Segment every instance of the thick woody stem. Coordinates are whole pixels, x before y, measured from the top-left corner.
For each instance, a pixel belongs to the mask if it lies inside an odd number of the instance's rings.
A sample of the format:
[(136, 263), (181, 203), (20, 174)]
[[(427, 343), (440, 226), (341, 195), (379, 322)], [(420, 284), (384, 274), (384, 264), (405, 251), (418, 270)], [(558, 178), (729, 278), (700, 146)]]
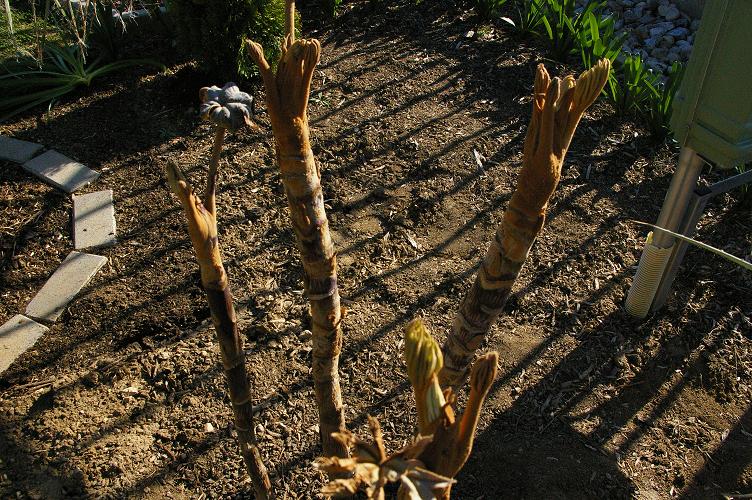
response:
[(284, 44), (276, 75), (272, 71), (259, 45), (252, 42), (248, 44), (249, 53), (259, 67), (265, 85), (267, 106), (275, 140), (275, 148), (293, 227), (304, 270), (304, 285), (309, 299), (313, 334), (312, 371), (320, 421), (320, 434), (325, 456), (347, 457), (348, 452), (342, 444), (331, 437), (331, 433), (345, 431), (345, 424), (338, 370), (339, 357), (342, 346), (340, 299), (337, 284), (336, 255), (331, 238), (323, 198), (320, 172), (310, 147), (307, 110), (311, 79), (320, 54), (320, 43), (315, 40), (299, 40), (293, 43), (289, 35)]
[(295, 43), (295, 4), (294, 0), (286, 0), (285, 5), (285, 32), (289, 39), (290, 44)]
[(240, 449), (254, 488), (256, 498), (263, 499), (273, 498), (269, 477), (257, 447), (253, 419), (251, 388), (246, 371), (242, 339), (239, 334), (232, 296), (227, 277), (223, 266), (219, 249), (215, 214), (208, 211), (194, 193), (175, 163), (171, 162), (166, 166), (169, 184), (180, 200), (185, 212), (191, 239), (201, 272), (201, 279), (207, 298), (221, 351), (222, 362), (234, 415)]
[(221, 290), (211, 289), (205, 285), (205, 290), (220, 347), (224, 372), (232, 405), (240, 450), (252, 481), (256, 498), (263, 499), (272, 497), (270, 480), (256, 444), (255, 428), (253, 422), (253, 413), (251, 387), (246, 371), (242, 339), (239, 335), (230, 287), (228, 286)]
[[(433, 435), (431, 441), (420, 454), (419, 458), (430, 472), (452, 479), (464, 465), (472, 450), (474, 437), (483, 403), (496, 375), (498, 359), (498, 354), (493, 352), (480, 357), (473, 366), (470, 393), (467, 406), (460, 420), (456, 420), (452, 409), (443, 396), (438, 398), (430, 392), (434, 386), (441, 395), (436, 375), (441, 367), (441, 352), (438, 345), (418, 318), (405, 327), (405, 350), (404, 355), (409, 380), (414, 389), (420, 436)], [(446, 486), (441, 497), (448, 499), (450, 494), (450, 486)], [(402, 488), (403, 495), (397, 498), (406, 498), (406, 490)], [(449, 389), (447, 399), (454, 401)]]
[(218, 174), (218, 169), (220, 157), (226, 131), (224, 127), (216, 126), (214, 141), (213, 143), (206, 188), (204, 195), (203, 204), (212, 215), (216, 216), (216, 182)]
[(555, 78), (551, 80), (543, 65), (538, 65), (534, 87), (532, 116), (524, 145), (524, 158), (516, 189), (493, 240), (489, 246), (473, 285), (462, 301), (451, 332), (442, 348), (444, 356), (444, 367), (439, 377), (441, 384), (457, 388), (464, 383), (471, 360), (485, 338), (491, 326), (503, 309), (535, 239), (543, 228), (547, 206), (559, 180), (563, 161), (577, 125), (583, 113), (594, 101), (607, 81), (610, 65), (609, 60), (601, 60), (592, 68), (586, 71), (576, 80), (570, 76), (563, 79)]

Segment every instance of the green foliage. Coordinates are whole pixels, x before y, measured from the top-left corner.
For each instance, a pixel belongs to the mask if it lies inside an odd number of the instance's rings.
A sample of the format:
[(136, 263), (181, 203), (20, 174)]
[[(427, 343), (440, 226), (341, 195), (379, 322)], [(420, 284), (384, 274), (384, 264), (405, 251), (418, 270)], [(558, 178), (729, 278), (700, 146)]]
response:
[(325, 18), (330, 18), (330, 19), (335, 17), (342, 3), (342, 0), (322, 0), (322, 7), (323, 13)]
[(481, 17), (487, 20), (490, 20), (499, 16), (501, 12), (501, 8), (507, 3), (507, 0), (474, 0), (476, 10)]
[(672, 114), (674, 97), (683, 77), (685, 68), (682, 63), (675, 61), (669, 71), (669, 74), (665, 82), (660, 82), (656, 85), (649, 81), (644, 82), (650, 89), (647, 105), (642, 114), (651, 133), (657, 138), (662, 139), (666, 137), (670, 134), (670, 119)]
[(589, 12), (585, 20), (587, 27), (580, 30), (578, 34), (578, 42), (580, 49), (583, 64), (585, 68), (590, 68), (599, 60), (605, 58), (610, 60), (613, 65), (622, 50), (623, 42), (626, 36), (625, 34), (619, 35), (615, 34), (615, 19), (611, 16), (603, 16), (598, 13), (593, 12)]
[(546, 13), (546, 7), (545, 0), (517, 0), (516, 4), (517, 16), (518, 21), (516, 24), (507, 18), (504, 18), (513, 25), (518, 34), (532, 34), (537, 33), (542, 23)]
[(92, 4), (90, 19), (90, 28), (88, 40), (88, 46), (96, 49), (104, 60), (113, 61), (119, 58), (121, 54), (122, 32), (112, 14), (112, 3), (108, 2), (100, 1)]
[(164, 65), (148, 59), (132, 59), (103, 64), (100, 57), (87, 65), (80, 46), (63, 47), (51, 44), (45, 48), (45, 58), (41, 69), (37, 68), (37, 60), (29, 58), (16, 64), (0, 77), (0, 95), (4, 96), (0, 104), (0, 122), (40, 104), (50, 102), (72, 91), (79, 86), (89, 86), (93, 79), (136, 65), (152, 65), (164, 69)]
[(574, 53), (580, 39), (586, 36), (590, 31), (589, 19), (591, 14), (598, 13), (598, 18), (605, 2), (599, 1), (589, 1), (579, 13), (575, 13), (575, 0), (546, 0), (542, 22), (549, 45), (549, 56), (558, 61), (565, 62), (570, 55)]
[(245, 40), (249, 38), (261, 44), (264, 48), (267, 59), (272, 62), (277, 60), (284, 35), (285, 4), (283, 0), (168, 0), (169, 7), (173, 14), (179, 47), (185, 52), (195, 57), (206, 72), (211, 73), (214, 80), (232, 80), (238, 77), (247, 77), (256, 72), (255, 66), (248, 56), (244, 47)]
[(624, 115), (628, 113), (640, 113), (644, 111), (654, 89), (658, 85), (659, 76), (646, 67), (639, 54), (628, 56), (609, 81), (605, 89), (607, 97), (619, 115)]

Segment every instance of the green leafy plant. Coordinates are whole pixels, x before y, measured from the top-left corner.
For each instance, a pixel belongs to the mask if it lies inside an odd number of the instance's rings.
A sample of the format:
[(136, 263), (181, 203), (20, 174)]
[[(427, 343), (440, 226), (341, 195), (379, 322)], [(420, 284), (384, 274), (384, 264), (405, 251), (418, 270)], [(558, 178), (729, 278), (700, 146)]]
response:
[(179, 49), (196, 58), (201, 68), (215, 78), (227, 80), (236, 80), (240, 77), (248, 77), (257, 72), (243, 47), (243, 42), (251, 37), (262, 45), (269, 60), (276, 61), (279, 55), (285, 27), (285, 0), (228, 0), (220, 2), (197, 2), (193, 0), (168, 0), (168, 6), (173, 16)]
[(4, 96), (0, 104), (0, 121), (3, 121), (33, 107), (53, 100), (72, 91), (79, 86), (89, 86), (94, 79), (129, 67), (140, 65), (149, 65), (164, 69), (162, 64), (150, 59), (129, 59), (103, 64), (99, 58), (87, 64), (80, 46), (63, 47), (49, 44), (45, 49), (45, 58), (41, 69), (35, 67), (36, 61), (30, 59), (16, 65), (0, 77), (0, 95)]
[(549, 56), (558, 61), (565, 62), (570, 55), (574, 53), (578, 42), (586, 33), (590, 33), (590, 26), (589, 21), (590, 15), (600, 11), (605, 3), (600, 1), (589, 1), (579, 13), (575, 13), (575, 0), (546, 0), (544, 12), (541, 22), (545, 30), (545, 34), (549, 43)]
[(665, 82), (645, 80), (645, 85), (649, 87), (648, 100), (647, 104), (642, 114), (649, 129), (656, 138), (663, 139), (671, 133), (669, 124), (673, 108), (674, 97), (683, 77), (685, 68), (682, 63), (675, 61), (670, 68), (668, 76)]
[(501, 18), (513, 26), (516, 32), (521, 35), (534, 34), (538, 32), (546, 12), (545, 7), (545, 0), (517, 0), (515, 5), (517, 12), (517, 24), (508, 18)]
[(117, 27), (118, 21), (112, 16), (112, 3), (103, 1), (93, 3), (90, 9), (90, 25), (87, 45), (97, 50), (102, 59), (108, 61), (113, 61), (120, 58), (121, 53), (122, 31)]
[(646, 105), (651, 98), (659, 81), (659, 76), (647, 68), (639, 54), (627, 56), (614, 77), (610, 79), (606, 88), (606, 95), (619, 115), (624, 115), (628, 113), (642, 113), (646, 109)]
[(322, 0), (322, 8), (324, 17), (330, 18), (334, 18), (339, 10), (343, 0)]
[(587, 28), (583, 27), (578, 34), (578, 42), (584, 67), (590, 67), (599, 60), (605, 58), (610, 60), (613, 64), (621, 53), (623, 44), (626, 34), (617, 35), (615, 32), (615, 20), (611, 15), (603, 16), (598, 13), (593, 12), (589, 12), (585, 20)]
[(490, 20), (499, 16), (501, 9), (507, 2), (507, 0), (474, 0), (475, 8), (480, 16), (485, 19)]

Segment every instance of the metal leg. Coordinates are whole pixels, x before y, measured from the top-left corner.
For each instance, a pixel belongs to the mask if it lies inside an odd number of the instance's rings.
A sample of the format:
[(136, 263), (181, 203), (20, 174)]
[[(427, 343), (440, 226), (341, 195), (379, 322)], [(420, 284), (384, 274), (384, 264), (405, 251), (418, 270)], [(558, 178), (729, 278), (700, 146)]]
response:
[[(707, 188), (697, 189), (692, 196), (683, 221), (677, 232), (690, 237), (694, 235), (698, 223), (709, 200), (715, 196), (752, 182), (752, 170), (723, 180)], [(689, 244), (683, 241), (678, 241), (669, 260), (662, 280), (655, 295), (651, 309), (653, 311), (660, 309), (664, 304)]]
[[(675, 246), (666, 266), (666, 270), (657, 289), (653, 303), (651, 307), (651, 311), (655, 311), (663, 307), (680, 265), (686, 252), (688, 245), (685, 241), (678, 241)], [(678, 229), (677, 233), (687, 236), (693, 236), (695, 232), (697, 224), (701, 218), (708, 200), (711, 197), (709, 193), (703, 194), (696, 191), (693, 195), (688, 206), (684, 220)]]
[[(681, 151), (678, 165), (673, 177), (657, 220), (655, 225), (676, 232), (684, 218), (688, 203), (696, 186), (704, 161), (696, 152), (688, 147), (684, 147)], [(668, 248), (673, 244), (675, 239), (667, 233), (656, 230), (653, 239), (653, 244), (660, 248)]]
[[(637, 317), (645, 317), (651, 308), (656, 292), (665, 273), (667, 264), (672, 252), (672, 247), (675, 239), (669, 234), (656, 229), (646, 243), (631, 287), (625, 303), (625, 307), (628, 313)], [(688, 203), (695, 187), (704, 162), (698, 154), (688, 147), (684, 147), (681, 152), (677, 168), (673, 176), (660, 213), (656, 225), (672, 231), (676, 232), (684, 218)]]

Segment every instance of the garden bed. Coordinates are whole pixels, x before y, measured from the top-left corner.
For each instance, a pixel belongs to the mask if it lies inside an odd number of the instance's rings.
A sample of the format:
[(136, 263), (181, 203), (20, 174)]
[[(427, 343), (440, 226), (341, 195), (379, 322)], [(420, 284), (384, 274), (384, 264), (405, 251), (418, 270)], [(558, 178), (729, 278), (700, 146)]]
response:
[[(639, 124), (617, 120), (603, 101), (589, 111), (575, 135), (544, 232), (534, 246), (504, 315), (492, 331), (488, 346), (501, 352), (500, 374), (481, 419), (474, 452), (453, 489), (456, 498), (622, 498), (717, 497), (720, 492), (752, 490), (752, 416), (750, 412), (752, 284), (750, 273), (695, 249), (689, 251), (666, 308), (644, 321), (632, 320), (621, 308), (643, 245), (644, 231), (629, 220), (655, 220), (678, 155), (674, 148), (652, 141)], [(166, 75), (141, 70), (105, 80), (90, 92), (68, 96), (48, 113), (32, 113), (0, 128), (0, 132), (55, 148), (103, 173), (94, 189), (114, 190), (119, 245), (102, 251), (110, 260), (85, 292), (39, 342), (0, 376), (0, 497), (125, 497), (249, 497), (251, 490), (234, 438), (219, 357), (179, 204), (167, 187), (163, 166), (174, 157), (198, 185), (208, 162), (213, 130), (196, 116), (198, 88), (208, 83), (186, 63), (174, 63)], [(347, 309), (341, 376), (348, 427), (363, 434), (368, 413), (379, 417), (388, 446), (395, 450), (411, 438), (415, 416), (401, 355), (401, 326), (420, 315), (442, 340), (513, 190), (529, 115), (533, 71), (542, 54), (533, 42), (508, 37), (502, 29), (484, 37), (466, 38), (478, 20), (445, 2), (399, 2), (380, 7), (374, 2), (354, 4), (329, 28), (304, 27), (304, 35), (322, 40), (322, 60), (315, 74), (309, 111), (314, 154), (321, 166), (328, 213), (339, 256), (341, 293)], [(269, 119), (259, 104), (262, 133), (229, 134), (223, 159), (219, 196), (220, 237), (254, 377), (260, 447), (278, 491), (292, 498), (311, 498), (324, 478), (309, 465), (319, 452), (317, 418), (310, 375), (310, 335), (302, 277), (274, 155)], [(71, 248), (69, 200), (13, 165), (0, 165), (0, 211), (3, 215), (0, 323), (22, 310)], [(752, 244), (750, 211), (734, 193), (713, 200), (700, 224), (699, 238), (734, 254), (749, 257)], [(568, 69), (545, 61), (553, 75)], [(262, 103), (259, 87), (246, 87)]]

